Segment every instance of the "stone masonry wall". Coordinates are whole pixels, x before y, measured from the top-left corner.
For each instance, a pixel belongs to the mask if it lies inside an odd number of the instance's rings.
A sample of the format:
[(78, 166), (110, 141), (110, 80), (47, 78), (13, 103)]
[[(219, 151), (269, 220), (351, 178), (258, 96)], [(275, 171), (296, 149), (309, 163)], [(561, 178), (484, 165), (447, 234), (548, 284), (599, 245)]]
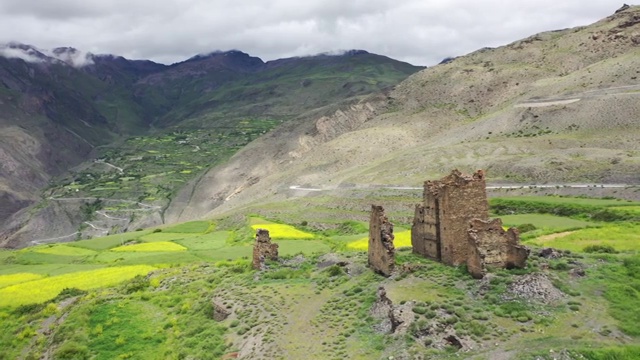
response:
[(468, 235), (469, 255), (467, 261), (467, 266), (470, 273), (477, 278), (483, 278), (486, 267), (512, 268), (517, 267), (521, 268), (525, 267), (529, 252), (527, 248), (519, 244), (519, 234), (516, 228), (511, 228), (506, 231), (503, 228), (501, 219), (484, 220), (478, 219), (473, 219), (469, 224)]
[(441, 257), (440, 246), (439, 228), (438, 227), (437, 212), (434, 201), (431, 205), (416, 205), (414, 219), (411, 231), (411, 241), (414, 254), (415, 253), (439, 261)]
[(441, 258), (443, 263), (456, 266), (467, 262), (468, 252), (467, 232), (470, 220), (475, 218), (488, 219), (489, 208), (487, 199), (484, 173), (480, 170), (470, 176), (462, 174), (455, 169), (451, 174), (440, 181), (439, 204), (440, 235), (442, 252)]
[(252, 265), (254, 269), (259, 270), (264, 269), (264, 264), (267, 259), (272, 260), (278, 260), (278, 244), (274, 243), (271, 243), (271, 239), (269, 235), (269, 231), (265, 229), (257, 229), (255, 242), (253, 249), (253, 260)]
[(414, 253), (438, 260), (450, 265), (458, 265), (466, 262), (468, 254), (467, 233), (469, 221), (474, 218), (488, 219), (488, 205), (484, 172), (480, 169), (472, 175), (465, 175), (455, 169), (451, 174), (439, 180), (424, 182), (423, 204), (416, 207), (412, 231), (412, 244)]
[(395, 250), (393, 242), (394, 238), (393, 229), (393, 224), (389, 222), (385, 214), (382, 206), (372, 205), (369, 227), (369, 236), (368, 259), (369, 266), (375, 271), (386, 276), (391, 275), (395, 265)]

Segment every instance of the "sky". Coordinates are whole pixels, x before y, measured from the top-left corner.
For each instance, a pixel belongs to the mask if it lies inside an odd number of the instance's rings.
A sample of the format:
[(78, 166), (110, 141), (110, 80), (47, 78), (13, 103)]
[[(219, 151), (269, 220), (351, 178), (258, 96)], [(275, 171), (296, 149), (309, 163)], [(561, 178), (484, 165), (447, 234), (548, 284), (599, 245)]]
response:
[(539, 32), (590, 24), (613, 13), (623, 2), (608, 0), (302, 0), (0, 0), (0, 44), (14, 41), (32, 45), (42, 49), (69, 46), (96, 54), (115, 54), (131, 59), (147, 59), (167, 64), (183, 60), (197, 54), (237, 49), (266, 60), (354, 49), (361, 49), (418, 65), (435, 65), (446, 57), (463, 55), (483, 47), (501, 46)]

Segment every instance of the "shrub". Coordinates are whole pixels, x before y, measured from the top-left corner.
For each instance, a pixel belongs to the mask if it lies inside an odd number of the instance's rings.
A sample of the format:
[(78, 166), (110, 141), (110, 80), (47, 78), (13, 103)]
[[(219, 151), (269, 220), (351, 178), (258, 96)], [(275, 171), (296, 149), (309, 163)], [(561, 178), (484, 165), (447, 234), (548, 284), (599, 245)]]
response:
[(342, 267), (341, 267), (337, 265), (332, 265), (326, 269), (327, 274), (332, 277), (342, 275), (346, 274), (345, 273)]
[(570, 267), (567, 263), (563, 261), (558, 261), (560, 262), (550, 264), (550, 268), (556, 270), (568, 270)]
[(66, 342), (56, 350), (54, 358), (64, 360), (69, 359), (78, 360), (89, 359), (89, 351), (87, 347), (79, 344), (75, 342)]
[(524, 224), (522, 224), (517, 226), (517, 230), (518, 229), (520, 233), (524, 233), (535, 230), (537, 229), (535, 225), (528, 223)]
[(417, 314), (421, 314), (419, 315), (425, 314), (428, 310), (427, 308), (420, 306), (416, 306), (412, 308), (412, 311)]
[(613, 246), (609, 245), (599, 245), (595, 244), (597, 245), (592, 245), (586, 246), (583, 250), (584, 252), (589, 253), (609, 253), (613, 254), (617, 252)]
[(137, 275), (125, 285), (125, 293), (130, 294), (144, 289), (148, 287), (149, 285), (149, 281), (146, 277), (141, 275)]
[(57, 296), (54, 300), (55, 301), (60, 301), (69, 298), (77, 296), (85, 295), (87, 292), (77, 288), (64, 288)]

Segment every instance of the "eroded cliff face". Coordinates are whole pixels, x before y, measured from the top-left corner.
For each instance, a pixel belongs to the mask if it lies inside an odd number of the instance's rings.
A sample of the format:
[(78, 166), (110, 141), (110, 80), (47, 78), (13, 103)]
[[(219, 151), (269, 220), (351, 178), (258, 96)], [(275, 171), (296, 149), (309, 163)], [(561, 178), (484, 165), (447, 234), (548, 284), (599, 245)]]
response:
[[(76, 165), (85, 159), (91, 151), (92, 147), (64, 129), (54, 124), (42, 125), (38, 127), (34, 126), (27, 130), (24, 127), (5, 125), (0, 118), (0, 203), (0, 247), (6, 246), (10, 243), (17, 244), (21, 242), (20, 237), (15, 236), (19, 229), (15, 225), (27, 222), (32, 214), (19, 212), (41, 199), (41, 190), (49, 181), (54, 176), (61, 174), (70, 166)], [(46, 221), (65, 223), (67, 218), (56, 219), (46, 218)], [(56, 225), (51, 225), (50, 230), (55, 234)], [(25, 127), (30, 127), (27, 121)]]
[[(165, 219), (168, 223), (183, 221), (203, 216), (213, 211), (222, 212), (235, 206), (272, 196), (290, 185), (310, 183), (327, 176), (325, 165), (307, 167), (306, 159), (317, 149), (346, 133), (358, 129), (384, 110), (387, 104), (384, 95), (375, 95), (337, 109), (325, 115), (308, 115), (297, 121), (286, 123), (245, 147), (230, 159), (228, 163), (212, 168), (203, 175), (189, 183), (175, 197), (165, 212)], [(302, 170), (296, 176), (290, 176), (292, 170), (298, 167)]]

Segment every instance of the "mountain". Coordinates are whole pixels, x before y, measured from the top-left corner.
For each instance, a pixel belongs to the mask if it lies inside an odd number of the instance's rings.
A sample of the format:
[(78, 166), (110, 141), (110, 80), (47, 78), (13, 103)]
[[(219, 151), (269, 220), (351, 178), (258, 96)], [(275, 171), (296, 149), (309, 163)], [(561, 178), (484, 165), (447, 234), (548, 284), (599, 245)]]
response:
[[(85, 161), (97, 158), (109, 160), (114, 153), (122, 153), (129, 137), (177, 132), (190, 133), (209, 128), (207, 135), (225, 138), (199, 167), (223, 161), (237, 149), (278, 124), (297, 117), (303, 113), (391, 87), (421, 68), (363, 51), (352, 51), (336, 56), (324, 55), (285, 59), (267, 62), (237, 50), (199, 55), (169, 66), (143, 60), (129, 60), (118, 56), (88, 54), (72, 48), (58, 48), (47, 52), (28, 45), (13, 43), (0, 47), (0, 125), (3, 129), (0, 150), (3, 165), (0, 169), (0, 197), (5, 205), (0, 212), (0, 244), (14, 244), (35, 239), (54, 238), (75, 233), (83, 223), (79, 204), (49, 202), (47, 197), (57, 195), (61, 186), (89, 180), (99, 174), (79, 174), (93, 164)], [(180, 183), (161, 184), (165, 192), (155, 206), (164, 207)], [(124, 195), (123, 201), (148, 197), (142, 185)], [(106, 197), (101, 192), (74, 193), (75, 198)], [(122, 177), (140, 178), (141, 169)], [(44, 197), (39, 190), (45, 187), (50, 189)], [(123, 159), (132, 158), (123, 153)]]
[(640, 182), (639, 112), (640, 80), (640, 6), (631, 6), (589, 26), (537, 34), (498, 48), (485, 48), (416, 73), (387, 93), (373, 95), (320, 114), (306, 114), (303, 121), (287, 123), (241, 150), (225, 164), (215, 167), (190, 183), (175, 197), (165, 213), (166, 222), (180, 221), (205, 216), (219, 216), (246, 205), (280, 200), (293, 195), (288, 187), (296, 185), (323, 188), (388, 184), (419, 186), (426, 177), (438, 177), (456, 167), (469, 170), (485, 168), (491, 182), (514, 183), (613, 183), (636, 184)]

